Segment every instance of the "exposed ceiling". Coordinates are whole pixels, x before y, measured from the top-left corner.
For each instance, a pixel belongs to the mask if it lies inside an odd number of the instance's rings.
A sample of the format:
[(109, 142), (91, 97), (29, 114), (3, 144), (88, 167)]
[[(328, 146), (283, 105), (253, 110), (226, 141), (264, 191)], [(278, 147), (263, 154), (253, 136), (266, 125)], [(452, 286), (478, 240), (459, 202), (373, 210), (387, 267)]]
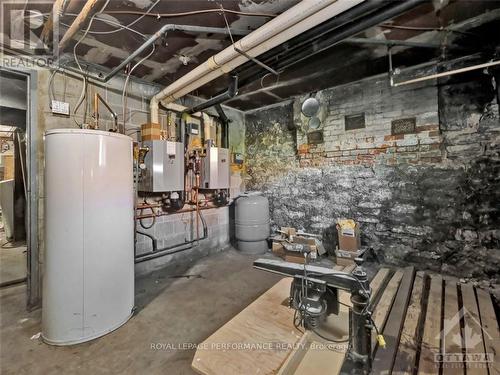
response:
[[(458, 56), (477, 52), (494, 51), (498, 47), (500, 36), (500, 1), (462, 0), (434, 0), (423, 4), (381, 25), (370, 28), (354, 36), (382, 40), (413, 41), (435, 44), (437, 48), (392, 47), (395, 66), (411, 66), (434, 59), (443, 54), (442, 45), (450, 46), (444, 52), (447, 56), (454, 55)], [(308, 57), (282, 71), (278, 79), (251, 62), (246, 64), (237, 70), (242, 84), (237, 97), (226, 104), (236, 108), (246, 110), (278, 102), (296, 95), (329, 87), (381, 73), (388, 70), (387, 46), (375, 44), (357, 44), (344, 42), (330, 47), (319, 53), (309, 53)], [(171, 32), (157, 45), (155, 53), (134, 71), (134, 75), (147, 81), (167, 85), (188, 72), (214, 54), (230, 45), (230, 38), (218, 35), (197, 35), (180, 32)], [(157, 14), (189, 12), (223, 7), (228, 10), (256, 13), (279, 14), (299, 2), (298, 0), (220, 0), (216, 1), (182, 0), (158, 1), (149, 13), (131, 27), (146, 37), (158, 30), (163, 24), (170, 23), (217, 27), (224, 27), (225, 23), (221, 12), (217, 12), (170, 17), (158, 17)], [(143, 43), (144, 37), (127, 30), (104, 34), (97, 34), (117, 29), (99, 20), (91, 25), (91, 31), (76, 49), (79, 60), (98, 64), (110, 68), (117, 66), (122, 60)], [(136, 20), (154, 4), (155, 0), (109, 1), (103, 16), (112, 21), (127, 25)], [(226, 13), (231, 28), (254, 30), (272, 18), (264, 16), (254, 16)], [(258, 59), (274, 67), (282, 61), (293, 59), (293, 54), (288, 53), (287, 45), (276, 48)], [(222, 77), (192, 93), (207, 98), (227, 89), (228, 77)], [(83, 6), (84, 1), (70, 0), (62, 22), (69, 25)], [(313, 50), (318, 40), (303, 46)], [(72, 51), (75, 39), (64, 51)], [(385, 2), (382, 6), (391, 6), (392, 2)], [(463, 49), (451, 49), (458, 46)], [(126, 11), (131, 13), (115, 13)]]

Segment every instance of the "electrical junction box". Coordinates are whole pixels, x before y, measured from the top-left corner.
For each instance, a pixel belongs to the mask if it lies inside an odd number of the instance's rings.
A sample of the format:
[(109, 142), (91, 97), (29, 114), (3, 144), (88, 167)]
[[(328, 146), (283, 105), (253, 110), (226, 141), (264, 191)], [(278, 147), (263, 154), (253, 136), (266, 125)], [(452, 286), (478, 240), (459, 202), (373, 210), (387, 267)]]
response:
[(211, 146), (207, 146), (206, 151), (206, 156), (202, 159), (201, 188), (210, 189), (228, 189), (230, 186), (230, 154), (229, 149)]
[(174, 142), (162, 140), (142, 141), (142, 147), (147, 147), (149, 150), (144, 158), (145, 169), (141, 171), (141, 177), (139, 183), (139, 191), (148, 192), (159, 192), (184, 191), (184, 151), (183, 144), (179, 142)]
[(200, 133), (200, 127), (199, 123), (189, 122), (187, 125), (188, 130), (189, 134), (195, 135), (199, 135)]
[(70, 115), (69, 104), (68, 102), (63, 102), (55, 100), (51, 100), (51, 105), (52, 113), (55, 114), (63, 115), (68, 116)]

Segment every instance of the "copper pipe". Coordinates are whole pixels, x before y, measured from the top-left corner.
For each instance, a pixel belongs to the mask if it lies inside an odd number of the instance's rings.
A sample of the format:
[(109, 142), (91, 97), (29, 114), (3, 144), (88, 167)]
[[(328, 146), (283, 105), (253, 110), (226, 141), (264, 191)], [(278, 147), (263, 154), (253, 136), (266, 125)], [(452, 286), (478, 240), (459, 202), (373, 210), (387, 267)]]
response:
[[(167, 212), (163, 211), (155, 214), (154, 217), (166, 216), (169, 215), (185, 213), (197, 211), (195, 206), (194, 208), (183, 209), (173, 212)], [(153, 218), (153, 214), (147, 214), (143, 215), (136, 215), (135, 219), (140, 219)], [(212, 206), (199, 207), (199, 210), (207, 210), (209, 209), (220, 208), (214, 205)]]
[(157, 204), (140, 205), (137, 205), (137, 209), (144, 209), (152, 207), (162, 207), (163, 205), (159, 203)]
[(117, 115), (108, 104), (99, 94), (100, 93), (95, 93), (94, 98), (94, 116), (96, 123), (96, 127), (98, 130), (99, 126), (99, 102), (103, 103), (103, 104), (110, 113), (112, 116), (114, 120), (115, 128), (112, 130), (116, 131), (118, 128), (118, 119)]
[(199, 194), (200, 176), (197, 172), (195, 179), (195, 184), (196, 184), (195, 188), (195, 192), (196, 200), (195, 199), (196, 207), (196, 226), (197, 240), (199, 243), (199, 237), (200, 239), (199, 232), (199, 217), (200, 213), (199, 198), (198, 196)]

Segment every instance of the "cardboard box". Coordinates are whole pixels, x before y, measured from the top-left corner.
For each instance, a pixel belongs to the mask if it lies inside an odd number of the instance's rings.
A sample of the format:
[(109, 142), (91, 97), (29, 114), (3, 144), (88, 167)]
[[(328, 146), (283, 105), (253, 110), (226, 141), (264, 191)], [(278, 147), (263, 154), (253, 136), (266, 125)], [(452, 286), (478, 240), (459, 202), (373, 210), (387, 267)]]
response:
[(361, 244), (359, 226), (356, 222), (355, 229), (349, 228), (343, 230), (337, 223), (338, 239), (338, 249), (346, 251), (357, 251), (361, 249)]
[(276, 241), (273, 241), (272, 244), (272, 252), (276, 255), (280, 256), (284, 256), (285, 252), (285, 250), (283, 246), (280, 242)]
[(154, 123), (147, 123), (141, 125), (141, 137), (142, 141), (157, 140), (161, 140), (162, 138), (161, 128), (160, 124)]
[[(290, 251), (286, 250), (282, 243), (278, 241), (272, 241), (272, 252), (286, 261), (300, 264), (304, 264), (304, 256), (301, 252)], [(311, 258), (316, 259), (317, 257), (317, 250), (313, 249), (314, 254), (311, 253), (308, 260), (310, 261)]]
[(355, 264), (354, 259), (362, 254), (362, 250), (354, 251), (349, 251), (337, 250), (335, 251), (336, 259), (336, 264), (342, 266), (348, 266), (354, 264)]

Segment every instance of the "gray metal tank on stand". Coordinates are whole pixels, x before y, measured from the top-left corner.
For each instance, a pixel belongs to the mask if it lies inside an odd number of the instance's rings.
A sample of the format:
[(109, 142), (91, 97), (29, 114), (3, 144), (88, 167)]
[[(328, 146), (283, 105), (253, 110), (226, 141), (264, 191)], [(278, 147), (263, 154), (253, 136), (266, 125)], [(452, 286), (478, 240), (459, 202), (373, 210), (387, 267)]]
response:
[(250, 192), (245, 192), (236, 199), (235, 208), (235, 232), (237, 243), (237, 247), (241, 252), (249, 254), (260, 254), (265, 253), (268, 249), (268, 239), (270, 235), (270, 226), (269, 203), (268, 199), (263, 196), (261, 192), (252, 191)]

